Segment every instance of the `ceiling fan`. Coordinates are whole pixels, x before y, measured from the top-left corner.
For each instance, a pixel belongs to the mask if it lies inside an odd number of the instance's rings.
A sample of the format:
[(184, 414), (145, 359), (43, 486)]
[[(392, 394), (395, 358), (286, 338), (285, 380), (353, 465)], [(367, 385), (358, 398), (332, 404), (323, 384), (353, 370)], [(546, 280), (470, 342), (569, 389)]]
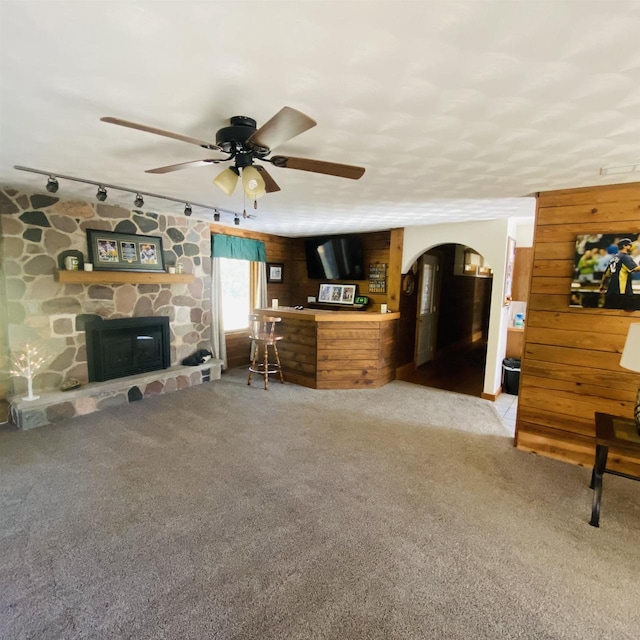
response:
[(316, 125), (316, 121), (298, 110), (285, 106), (258, 129), (255, 120), (245, 116), (230, 117), (230, 125), (217, 130), (215, 143), (112, 117), (102, 117), (101, 121), (155, 134), (197, 145), (206, 149), (227, 154), (226, 157), (190, 161), (147, 170), (146, 173), (163, 174), (188, 168), (232, 161), (233, 165), (222, 171), (213, 182), (229, 196), (234, 190), (241, 174), (244, 193), (255, 200), (267, 193), (279, 191), (279, 187), (263, 165), (255, 164), (255, 161), (268, 162), (277, 167), (311, 172), (358, 180), (364, 173), (366, 168), (318, 160), (278, 155), (269, 157), (274, 148)]

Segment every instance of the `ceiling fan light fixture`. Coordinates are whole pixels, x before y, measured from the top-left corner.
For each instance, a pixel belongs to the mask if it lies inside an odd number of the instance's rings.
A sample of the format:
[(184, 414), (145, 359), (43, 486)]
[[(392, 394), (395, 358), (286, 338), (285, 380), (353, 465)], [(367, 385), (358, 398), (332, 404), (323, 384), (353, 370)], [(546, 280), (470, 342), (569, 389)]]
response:
[(266, 193), (266, 187), (265, 182), (260, 173), (254, 166), (245, 166), (242, 171), (242, 176), (243, 188), (246, 195), (253, 199), (260, 197)]
[(143, 206), (144, 204), (144, 200), (141, 194), (137, 192), (134, 202), (134, 206), (135, 206), (139, 208)]
[(99, 185), (96, 195), (97, 200), (101, 201), (99, 202), (104, 202), (107, 198), (107, 191), (104, 187), (100, 186)]
[(235, 167), (230, 167), (225, 169), (214, 179), (213, 183), (221, 189), (226, 195), (230, 196), (235, 189), (239, 175), (239, 170)]
[(59, 188), (59, 184), (56, 178), (52, 176), (49, 176), (46, 187), (46, 190), (50, 193), (55, 193), (57, 192)]

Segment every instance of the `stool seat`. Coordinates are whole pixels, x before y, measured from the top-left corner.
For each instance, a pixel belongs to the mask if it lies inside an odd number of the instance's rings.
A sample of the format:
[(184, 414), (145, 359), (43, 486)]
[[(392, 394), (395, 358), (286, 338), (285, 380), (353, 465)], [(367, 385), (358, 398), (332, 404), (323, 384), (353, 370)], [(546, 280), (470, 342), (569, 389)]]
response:
[[(264, 316), (257, 314), (249, 314), (250, 334), (250, 338), (252, 341), (252, 348), (251, 363), (249, 367), (248, 385), (251, 385), (253, 372), (264, 376), (264, 389), (268, 389), (269, 374), (279, 374), (281, 383), (284, 383), (280, 360), (277, 348), (277, 343), (284, 337), (276, 335), (275, 330), (276, 324), (281, 321), (281, 317), (271, 316)], [(269, 347), (272, 347), (275, 358), (275, 362), (269, 362)], [(257, 361), (261, 352), (263, 356), (262, 362)]]

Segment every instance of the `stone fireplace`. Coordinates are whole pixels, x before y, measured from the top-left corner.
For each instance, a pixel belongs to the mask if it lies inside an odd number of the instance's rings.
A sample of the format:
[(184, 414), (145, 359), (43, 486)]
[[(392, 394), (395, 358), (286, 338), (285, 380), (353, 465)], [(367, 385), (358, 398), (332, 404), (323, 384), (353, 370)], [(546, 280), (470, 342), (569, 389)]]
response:
[[(164, 316), (168, 318), (168, 355), (163, 351), (160, 368), (178, 366), (183, 359), (198, 349), (210, 348), (210, 231), (208, 222), (186, 217), (182, 214), (166, 215), (95, 202), (67, 201), (49, 194), (25, 193), (9, 187), (0, 190), (0, 366), (0, 400), (21, 395), (27, 390), (24, 378), (7, 376), (7, 358), (23, 349), (27, 343), (37, 345), (49, 361), (33, 380), (35, 393), (58, 392), (66, 379), (74, 378), (84, 385), (90, 382), (88, 351), (95, 348), (87, 343), (86, 328), (95, 323)], [(194, 275), (191, 282), (145, 282), (134, 278), (127, 282), (113, 283), (105, 277), (99, 282), (59, 282), (56, 276), (62, 253), (68, 250), (80, 251), (88, 259), (86, 229), (92, 229), (162, 237), (164, 265), (182, 264), (185, 273)]]

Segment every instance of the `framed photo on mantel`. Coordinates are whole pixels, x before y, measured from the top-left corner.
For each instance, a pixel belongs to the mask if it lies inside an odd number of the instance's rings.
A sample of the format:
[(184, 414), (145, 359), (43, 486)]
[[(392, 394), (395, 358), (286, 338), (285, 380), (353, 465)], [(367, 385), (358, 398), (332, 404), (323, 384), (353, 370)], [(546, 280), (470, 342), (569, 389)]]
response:
[(95, 270), (128, 271), (164, 271), (162, 239), (161, 237), (111, 232), (93, 229), (87, 229), (87, 235), (89, 262), (93, 263)]

